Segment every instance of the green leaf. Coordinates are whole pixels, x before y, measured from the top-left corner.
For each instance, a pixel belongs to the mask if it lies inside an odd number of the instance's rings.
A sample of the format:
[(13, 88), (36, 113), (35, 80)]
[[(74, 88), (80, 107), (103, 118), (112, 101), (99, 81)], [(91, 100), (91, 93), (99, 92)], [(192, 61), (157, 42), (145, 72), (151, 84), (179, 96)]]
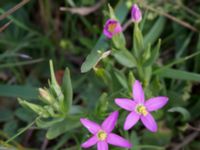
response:
[(132, 88), (133, 83), (134, 85), (135, 80), (136, 80), (133, 72), (131, 71), (129, 71), (128, 78), (129, 89), (131, 92)]
[(64, 118), (56, 118), (49, 120), (50, 119), (38, 118), (36, 120), (36, 125), (40, 128), (48, 128), (61, 121), (63, 121)]
[(114, 73), (119, 82), (122, 86), (123, 88), (128, 89), (128, 84), (126, 78), (126, 76), (120, 71), (116, 69), (114, 69)]
[(145, 62), (144, 67), (150, 66), (157, 60), (159, 56), (159, 52), (161, 44), (161, 39), (159, 39), (157, 44), (156, 49), (155, 47), (151, 54), (151, 57)]
[(160, 67), (160, 68), (155, 70), (153, 73), (155, 74), (159, 74), (161, 72), (165, 71), (165, 69), (172, 67), (172, 66), (177, 64), (182, 63), (194, 57), (195, 56), (199, 55), (200, 53), (200, 51), (196, 52), (190, 55), (183, 58), (178, 59), (164, 66)]
[(108, 71), (103, 68), (95, 68), (94, 70), (97, 76), (101, 77), (106, 84), (109, 85), (111, 84), (111, 80), (112, 80), (110, 75), (109, 72), (106, 72)]
[(161, 77), (176, 79), (184, 80), (199, 81), (200, 81), (200, 74), (190, 72), (179, 70), (168, 68), (165, 69), (157, 73), (155, 73)]
[(135, 23), (134, 30), (133, 45), (133, 49), (134, 55), (138, 58), (140, 58), (140, 54), (141, 56), (143, 49), (144, 51), (144, 46), (143, 37), (142, 33), (137, 23), (136, 25)]
[(97, 103), (95, 111), (96, 111), (95, 115), (96, 114), (99, 116), (104, 116), (105, 114), (108, 109), (109, 104), (108, 99), (108, 94), (104, 92), (105, 93), (102, 93)]
[(170, 109), (169, 108), (168, 112), (177, 112), (181, 114), (183, 118), (182, 117), (182, 121), (188, 121), (190, 118), (191, 117), (189, 111), (182, 107), (174, 107)]
[(126, 47), (126, 41), (123, 33), (118, 33), (118, 34), (113, 36), (112, 39), (114, 46), (117, 50), (125, 49)]
[(139, 146), (138, 148), (139, 142), (139, 138), (136, 132), (134, 131), (132, 131), (130, 136), (131, 142), (134, 146), (130, 149), (133, 150), (140, 150)]
[(181, 41), (181, 45), (182, 45), (180, 49), (179, 48), (175, 56), (176, 58), (180, 58), (187, 49), (188, 45), (189, 45), (191, 40), (192, 40), (193, 32), (191, 32), (187, 37), (186, 35), (186, 39), (183, 41)]
[[(87, 72), (93, 68), (97, 63), (99, 59), (102, 56), (96, 51), (101, 50), (102, 53), (107, 49), (109, 45), (108, 44), (106, 40), (106, 37), (102, 34), (92, 51), (87, 57), (85, 61), (82, 65), (81, 68), (81, 72)], [(117, 18), (118, 18), (120, 22), (123, 22), (126, 17), (128, 13), (129, 9), (126, 5), (126, 1), (122, 0), (120, 0), (118, 4), (115, 9), (115, 14)]]
[[(199, 59), (200, 61), (200, 56), (196, 56), (195, 58), (195, 62), (194, 67), (195, 72), (199, 72), (200, 68), (200, 63)], [(196, 51), (199, 52), (200, 50), (200, 33), (198, 36), (198, 39), (196, 47)]]
[(113, 9), (110, 4), (108, 4), (109, 12), (109, 17), (112, 19), (117, 20), (117, 16), (116, 18), (115, 13)]
[(84, 110), (83, 107), (82, 107), (78, 105), (72, 105), (69, 113), (70, 114), (72, 115), (77, 114), (83, 113)]
[(15, 115), (21, 120), (26, 122), (30, 122), (35, 119), (36, 115), (36, 114), (31, 111), (28, 110), (22, 107), (18, 108), (15, 112)]
[(65, 112), (69, 112), (72, 105), (73, 95), (73, 90), (71, 81), (70, 72), (68, 68), (66, 68), (64, 73), (62, 85), (62, 90), (64, 97), (64, 101), (63, 105)]
[(59, 101), (61, 105), (61, 107), (64, 100), (64, 96), (58, 83), (57, 82), (56, 78), (55, 77), (54, 69), (52, 60), (50, 60), (49, 63), (50, 63), (50, 67), (51, 81), (51, 85), (50, 86), (56, 94), (56, 97)]
[(37, 99), (38, 97), (38, 92), (37, 88), (35, 88), (30, 86), (26, 86), (12, 85), (0, 85), (0, 96), (11, 97), (20, 97), (26, 99)]
[(54, 85), (58, 85), (55, 75), (54, 71), (53, 62), (52, 60), (49, 61), (50, 67), (51, 81), (52, 84)]
[(160, 16), (152, 27), (150, 31), (149, 31), (147, 35), (144, 36), (144, 45), (146, 48), (148, 44), (152, 44), (153, 45), (159, 37), (161, 34), (164, 28), (166, 20), (165, 17), (161, 16)]
[(122, 65), (126, 67), (131, 68), (135, 67), (136, 65), (137, 64), (135, 59), (133, 55), (127, 50), (119, 50), (121, 51), (114, 50), (112, 54), (118, 62)]
[(44, 117), (45, 118), (49, 117), (49, 113), (44, 109), (42, 109), (44, 108), (40, 106), (26, 101), (27, 100), (23, 100), (19, 98), (18, 99), (18, 100), (20, 104), (21, 105), (26, 108), (31, 110), (38, 114), (40, 116)]
[(46, 136), (49, 139), (53, 139), (66, 132), (76, 128), (80, 126), (80, 122), (79, 119), (72, 119), (66, 118), (66, 119), (53, 125), (53, 126), (48, 129)]

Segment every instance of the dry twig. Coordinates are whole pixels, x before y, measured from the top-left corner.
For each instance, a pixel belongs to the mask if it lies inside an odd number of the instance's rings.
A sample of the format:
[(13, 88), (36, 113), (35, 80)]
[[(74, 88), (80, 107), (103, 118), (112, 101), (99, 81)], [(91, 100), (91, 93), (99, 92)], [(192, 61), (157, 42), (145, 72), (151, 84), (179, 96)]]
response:
[(198, 133), (200, 132), (196, 131), (192, 133), (186, 137), (184, 139), (181, 143), (175, 145), (173, 149), (171, 150), (179, 150), (190, 143), (191, 142), (200, 134)]
[(88, 7), (76, 7), (72, 8), (66, 7), (60, 7), (60, 10), (63, 11), (67, 11), (74, 14), (78, 14), (82, 16), (85, 16), (91, 14), (93, 12), (94, 12), (100, 8), (106, 1), (107, 0), (100, 0), (99, 2), (92, 6)]
[(12, 22), (13, 21), (10, 21), (8, 22), (0, 28), (0, 33), (8, 27)]
[(7, 17), (17, 10), (30, 1), (31, 0), (22, 0), (22, 1), (10, 9), (6, 12), (4, 14), (0, 15), (0, 21)]
[(147, 9), (149, 10), (157, 13), (168, 18), (168, 19), (172, 20), (181, 25), (195, 32), (199, 32), (199, 30), (187, 22), (186, 22), (175, 17), (167, 13), (160, 10), (157, 10), (153, 8), (147, 4), (146, 3), (145, 1), (142, 1), (143, 6)]

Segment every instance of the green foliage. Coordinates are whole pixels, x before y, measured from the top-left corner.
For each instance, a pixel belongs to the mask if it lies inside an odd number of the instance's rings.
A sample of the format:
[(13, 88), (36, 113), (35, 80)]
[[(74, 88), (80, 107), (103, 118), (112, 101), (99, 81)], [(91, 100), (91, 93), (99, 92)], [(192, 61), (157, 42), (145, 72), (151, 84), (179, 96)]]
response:
[[(1, 81), (0, 86), (0, 121), (1, 125), (0, 136), (0, 149), (17, 149), (21, 150), (30, 148), (59, 150), (60, 149), (79, 150), (81, 145), (90, 135), (80, 124), (79, 117), (85, 117), (99, 123), (112, 111), (119, 110), (120, 114), (115, 132), (131, 141), (134, 145), (131, 150), (156, 150), (173, 149), (177, 145), (182, 145), (181, 149), (194, 150), (200, 149), (199, 137), (195, 137), (184, 146), (188, 136), (193, 135), (200, 129), (198, 125), (200, 114), (199, 88), (200, 74), (200, 58), (199, 9), (197, 1), (169, 1), (165, 3), (151, 0), (138, 2), (143, 14), (142, 22), (136, 25), (132, 22), (119, 34), (108, 40), (102, 33), (103, 25), (108, 18), (114, 18), (120, 21), (123, 27), (129, 20), (131, 7), (135, 0), (129, 0), (107, 1), (97, 10), (86, 16), (64, 12), (60, 13), (59, 7), (63, 6), (72, 8), (93, 6), (98, 1), (84, 0), (51, 1), (46, 0), (42, 1), (31, 1), (0, 22), (0, 29), (8, 20), (13, 22), (0, 33), (0, 77)], [(156, 119), (159, 129), (157, 133), (151, 133), (145, 130), (141, 124), (137, 124), (134, 128), (128, 132), (122, 130), (124, 121), (127, 113), (115, 105), (114, 99), (118, 97), (132, 98), (132, 85), (136, 79), (141, 81), (145, 90), (146, 99), (160, 95), (165, 95), (169, 97), (169, 102), (164, 109), (152, 113)], [(0, 1), (0, 15), (20, 1), (14, 0), (12, 2)], [(46, 61), (51, 59), (54, 61), (55, 71), (51, 60), (50, 64), (50, 73)], [(119, 150), (123, 149), (110, 146), (110, 150)], [(21, 105), (16, 102), (17, 97)]]
[(62, 86), (60, 86), (57, 82), (55, 75), (52, 61), (50, 61), (51, 80), (49, 84), (49, 89), (45, 88), (46, 89), (39, 88), (40, 98), (39, 96), (40, 100), (46, 105), (36, 104), (32, 103), (25, 100), (19, 99), (19, 102), (22, 106), (35, 112), (38, 116), (36, 119), (36, 123), (39, 128), (49, 129), (48, 130), (46, 136), (49, 139), (53, 139), (60, 135), (61, 134), (79, 126), (80, 126), (79, 119), (79, 117), (73, 117), (72, 114), (75, 115), (73, 114), (81, 113), (81, 107), (77, 109), (80, 111), (76, 111), (77, 107), (72, 105), (73, 93), (70, 74), (69, 70), (67, 67), (66, 69), (63, 76), (62, 82)]

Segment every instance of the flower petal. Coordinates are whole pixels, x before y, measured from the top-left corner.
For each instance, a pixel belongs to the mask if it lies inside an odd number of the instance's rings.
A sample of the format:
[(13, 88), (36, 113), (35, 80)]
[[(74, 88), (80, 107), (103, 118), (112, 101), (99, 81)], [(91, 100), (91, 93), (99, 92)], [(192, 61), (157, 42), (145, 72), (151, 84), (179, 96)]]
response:
[(144, 93), (141, 83), (137, 80), (136, 80), (133, 85), (133, 97), (136, 102), (139, 103), (143, 104), (145, 99)]
[(145, 127), (152, 132), (156, 132), (157, 130), (157, 123), (156, 123), (154, 118), (153, 117), (149, 112), (146, 116), (141, 115), (143, 116), (141, 116), (141, 120)]
[(94, 136), (93, 136), (90, 138), (85, 142), (81, 145), (81, 147), (86, 148), (88, 148), (94, 145), (98, 142), (98, 140), (95, 134)]
[(133, 111), (133, 112), (130, 113), (127, 117), (124, 124), (124, 130), (128, 130), (134, 126), (138, 121), (140, 119), (140, 115)]
[(93, 134), (97, 133), (101, 128), (98, 124), (85, 118), (81, 118), (80, 121), (89, 131)]
[(122, 137), (112, 133), (110, 133), (107, 138), (107, 142), (112, 145), (113, 145), (126, 148), (131, 148), (132, 146), (132, 144), (127, 140)]
[(113, 130), (117, 121), (118, 115), (118, 111), (115, 111), (113, 112), (106, 118), (102, 124), (102, 126), (101, 126), (103, 130), (104, 130), (109, 133), (110, 132)]
[(118, 22), (114, 32), (114, 35), (120, 32), (122, 32), (122, 28), (119, 22)]
[(132, 100), (125, 98), (116, 98), (115, 101), (116, 104), (122, 108), (129, 111), (133, 111), (135, 109), (136, 103)]
[(106, 37), (111, 38), (112, 38), (112, 34), (111, 33), (107, 31), (108, 30), (104, 28), (103, 32)]
[(153, 111), (157, 110), (161, 108), (165, 105), (166, 105), (166, 104), (168, 101), (168, 97), (160, 96), (158, 97), (151, 98), (145, 102), (145, 105), (148, 111)]
[(99, 141), (97, 144), (97, 150), (108, 150), (108, 146), (107, 142), (103, 141)]

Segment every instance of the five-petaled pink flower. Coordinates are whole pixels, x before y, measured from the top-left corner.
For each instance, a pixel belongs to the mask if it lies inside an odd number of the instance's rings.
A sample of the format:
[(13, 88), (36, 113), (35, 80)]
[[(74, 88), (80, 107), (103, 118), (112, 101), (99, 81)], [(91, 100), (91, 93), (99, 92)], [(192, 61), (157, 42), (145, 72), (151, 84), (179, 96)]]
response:
[(131, 13), (131, 17), (133, 21), (133, 22), (138, 23), (142, 20), (142, 15), (140, 10), (137, 4), (135, 4), (132, 6)]
[(96, 144), (97, 144), (97, 149), (100, 150), (108, 150), (108, 144), (126, 148), (131, 148), (131, 145), (128, 140), (127, 140), (116, 134), (110, 132), (114, 129), (118, 116), (118, 111), (114, 111), (116, 112), (113, 112), (105, 119), (101, 125), (101, 126), (96, 123), (84, 118), (81, 118), (80, 120), (83, 125), (94, 135), (85, 142), (82, 145), (83, 148), (88, 148)]
[(153, 132), (156, 132), (157, 130), (157, 125), (153, 117), (150, 112), (153, 111), (157, 110), (161, 108), (168, 102), (168, 98), (163, 96), (153, 97), (155, 98), (150, 98), (149, 100), (145, 101), (145, 97), (144, 92), (141, 85), (139, 81), (136, 80), (134, 84), (133, 85), (133, 92), (132, 90), (133, 99), (121, 98), (117, 98), (115, 99), (115, 103), (122, 108), (131, 112), (127, 117), (124, 124), (124, 130), (128, 130), (131, 128), (141, 119), (142, 122), (147, 129)]
[(103, 32), (106, 37), (111, 38), (115, 35), (121, 32), (122, 32), (122, 28), (120, 24), (117, 20), (112, 19), (108, 19), (110, 20), (107, 20), (105, 25), (104, 28)]

